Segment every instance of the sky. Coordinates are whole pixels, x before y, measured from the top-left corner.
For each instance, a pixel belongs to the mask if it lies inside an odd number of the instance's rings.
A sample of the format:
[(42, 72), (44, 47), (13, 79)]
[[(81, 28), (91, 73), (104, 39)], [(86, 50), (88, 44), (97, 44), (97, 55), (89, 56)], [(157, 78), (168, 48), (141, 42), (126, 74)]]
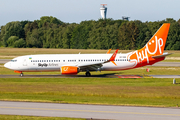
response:
[(43, 16), (51, 16), (55, 17), (64, 22), (69, 23), (80, 23), (81, 21), (90, 20), (97, 20), (101, 18), (100, 11), (101, 4), (107, 4), (107, 18), (111, 18), (115, 20), (120, 19), (124, 16), (130, 17), (130, 20), (139, 20), (143, 22), (149, 21), (159, 21), (164, 20), (167, 18), (172, 18), (175, 20), (179, 20), (180, 10), (180, 0), (0, 0), (0, 26), (7, 24), (8, 22), (17, 21), (22, 21), (27, 20), (31, 21), (38, 20)]

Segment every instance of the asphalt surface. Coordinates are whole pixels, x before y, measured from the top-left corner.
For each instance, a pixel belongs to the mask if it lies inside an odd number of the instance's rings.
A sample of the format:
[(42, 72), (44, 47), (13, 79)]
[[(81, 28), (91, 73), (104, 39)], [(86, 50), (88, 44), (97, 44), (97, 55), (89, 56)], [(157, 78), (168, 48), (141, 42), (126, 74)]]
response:
[(180, 75), (148, 75), (151, 76), (154, 78), (180, 78)]
[(66, 104), (46, 103), (42, 103), (22, 102), (12, 102), (0, 101), (0, 114), (17, 115), (39, 116), (41, 116), (63, 117), (84, 118), (91, 119), (89, 118), (96, 119), (112, 119), (133, 120), (138, 120), (142, 119), (147, 120), (179, 120), (180, 118), (180, 109), (178, 108), (163, 108), (143, 107), (137, 107), (117, 106), (96, 105), (90, 105), (70, 104)]
[(10, 59), (0, 59), (0, 64), (3, 64), (10, 61)]
[(163, 66), (176, 67), (180, 67), (180, 62), (158, 62), (152, 65), (153, 66)]

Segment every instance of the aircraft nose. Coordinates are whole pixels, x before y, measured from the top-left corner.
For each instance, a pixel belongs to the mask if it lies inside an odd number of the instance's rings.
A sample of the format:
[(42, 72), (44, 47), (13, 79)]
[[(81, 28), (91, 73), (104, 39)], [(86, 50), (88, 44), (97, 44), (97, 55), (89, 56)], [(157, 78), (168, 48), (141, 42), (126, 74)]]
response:
[(8, 62), (4, 64), (4, 67), (9, 68), (10, 68), (10, 63)]

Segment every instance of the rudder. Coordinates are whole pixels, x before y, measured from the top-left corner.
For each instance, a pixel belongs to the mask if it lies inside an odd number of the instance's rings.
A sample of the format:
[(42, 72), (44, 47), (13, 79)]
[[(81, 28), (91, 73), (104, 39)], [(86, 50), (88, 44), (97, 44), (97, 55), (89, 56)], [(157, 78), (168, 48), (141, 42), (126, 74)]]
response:
[(167, 36), (169, 31), (170, 23), (164, 23), (159, 29), (147, 43), (147, 44), (141, 49), (137, 51), (145, 50), (146, 49), (148, 54), (151, 55), (162, 55), (163, 53), (166, 42)]

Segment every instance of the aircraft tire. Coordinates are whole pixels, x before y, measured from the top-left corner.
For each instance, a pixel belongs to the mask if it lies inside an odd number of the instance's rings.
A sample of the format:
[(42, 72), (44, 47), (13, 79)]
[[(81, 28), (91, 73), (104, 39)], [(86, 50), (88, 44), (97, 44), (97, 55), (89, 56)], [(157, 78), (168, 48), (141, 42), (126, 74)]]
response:
[(24, 76), (22, 72), (20, 75), (22, 78)]
[(86, 77), (90, 77), (91, 75), (91, 73), (90, 72), (86, 72)]

